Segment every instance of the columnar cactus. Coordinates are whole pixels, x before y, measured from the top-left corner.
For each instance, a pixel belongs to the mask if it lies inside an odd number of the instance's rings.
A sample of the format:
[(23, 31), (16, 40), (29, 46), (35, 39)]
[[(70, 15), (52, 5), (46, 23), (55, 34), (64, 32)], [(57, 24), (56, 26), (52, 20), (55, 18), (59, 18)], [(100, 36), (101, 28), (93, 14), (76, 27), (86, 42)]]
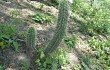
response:
[(59, 11), (58, 18), (57, 22), (56, 31), (52, 39), (49, 44), (48, 44), (46, 49), (45, 50), (46, 55), (47, 54), (53, 52), (59, 45), (63, 38), (65, 34), (65, 32), (67, 25), (69, 15), (68, 8), (68, 1), (66, 0), (61, 0), (59, 6)]
[(27, 36), (27, 40), (26, 44), (27, 42), (27, 47), (30, 48), (35, 49), (36, 41), (36, 32), (34, 27), (30, 27), (28, 29)]

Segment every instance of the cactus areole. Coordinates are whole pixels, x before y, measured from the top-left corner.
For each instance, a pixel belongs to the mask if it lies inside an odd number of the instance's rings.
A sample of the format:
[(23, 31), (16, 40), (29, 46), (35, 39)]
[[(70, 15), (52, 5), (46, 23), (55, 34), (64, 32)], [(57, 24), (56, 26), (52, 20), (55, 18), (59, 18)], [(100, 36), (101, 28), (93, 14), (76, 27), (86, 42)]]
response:
[(68, 9), (69, 5), (68, 7), (68, 1), (66, 0), (61, 0), (59, 6), (59, 11), (58, 18), (57, 22), (56, 31), (52, 39), (47, 46), (45, 50), (45, 53), (48, 54), (52, 52), (57, 49), (57, 48), (62, 40), (65, 34), (65, 31), (67, 26), (69, 14), (68, 10), (69, 8)]

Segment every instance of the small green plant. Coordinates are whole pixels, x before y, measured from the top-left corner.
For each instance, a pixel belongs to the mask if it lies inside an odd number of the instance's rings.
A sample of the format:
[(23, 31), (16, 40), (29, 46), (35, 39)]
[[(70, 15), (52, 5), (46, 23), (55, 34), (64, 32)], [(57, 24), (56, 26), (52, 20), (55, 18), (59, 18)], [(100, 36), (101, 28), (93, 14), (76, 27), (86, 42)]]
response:
[(17, 29), (16, 30), (16, 26), (3, 24), (0, 24), (0, 47), (1, 49), (8, 48), (13, 46), (15, 49), (17, 51), (19, 47), (18, 43), (16, 42), (16, 38), (15, 33)]
[(68, 47), (70, 49), (74, 47), (76, 42), (76, 37), (72, 37), (74, 38), (66, 38), (64, 41), (65, 43)]
[(37, 12), (36, 15), (32, 16), (32, 20), (34, 20), (34, 21), (42, 24), (43, 23), (47, 22), (51, 22), (53, 18), (53, 17), (43, 13)]
[(73, 64), (72, 69), (75, 70), (81, 70), (81, 65), (79, 64), (75, 65), (77, 64)]
[(4, 70), (4, 67), (1, 63), (0, 66), (0, 70)]
[(13, 21), (10, 23), (18, 23), (22, 25), (24, 24), (24, 22), (18, 18), (14, 17), (13, 17), (11, 21)]
[(35, 49), (36, 43), (36, 32), (34, 27), (29, 27), (27, 33), (27, 40), (26, 44), (27, 42), (27, 47), (30, 48), (31, 48)]
[(57, 66), (63, 66), (67, 64), (68, 62), (68, 61), (65, 50), (61, 48), (56, 52), (52, 52), (49, 57), (46, 57), (46, 56), (43, 51), (45, 51), (41, 48), (37, 50), (37, 53), (40, 54), (39, 57), (38, 56), (35, 62), (36, 66), (37, 69), (44, 70), (58, 70), (59, 67)]
[(42, 9), (44, 6), (44, 4), (40, 4), (39, 7), (39, 9)]
[(23, 67), (23, 70), (28, 70), (28, 66), (27, 63), (23, 62), (21, 63)]
[(25, 31), (21, 31), (18, 33), (18, 37), (21, 39), (23, 39), (27, 36), (26, 35)]

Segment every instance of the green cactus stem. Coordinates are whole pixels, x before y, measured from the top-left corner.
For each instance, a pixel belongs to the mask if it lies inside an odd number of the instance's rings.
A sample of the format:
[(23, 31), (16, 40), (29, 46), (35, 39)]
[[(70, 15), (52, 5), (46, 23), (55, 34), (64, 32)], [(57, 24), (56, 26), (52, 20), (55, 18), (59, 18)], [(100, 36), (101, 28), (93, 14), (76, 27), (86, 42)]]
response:
[(52, 52), (57, 49), (57, 48), (62, 40), (65, 34), (65, 32), (67, 25), (69, 15), (68, 8), (69, 10), (68, 1), (66, 0), (61, 0), (59, 6), (59, 11), (58, 18), (57, 22), (56, 31), (52, 39), (47, 46), (45, 50), (45, 54), (48, 54)]
[(30, 48), (35, 49), (36, 43), (36, 32), (34, 27), (29, 27), (27, 33), (27, 40), (26, 44), (27, 42), (27, 47)]

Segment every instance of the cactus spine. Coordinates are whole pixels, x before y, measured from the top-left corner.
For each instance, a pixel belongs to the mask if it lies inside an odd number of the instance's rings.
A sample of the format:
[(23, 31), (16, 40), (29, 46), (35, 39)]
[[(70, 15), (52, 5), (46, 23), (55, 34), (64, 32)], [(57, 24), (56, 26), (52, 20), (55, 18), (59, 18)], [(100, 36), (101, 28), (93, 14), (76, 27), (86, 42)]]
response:
[(66, 0), (61, 0), (59, 6), (59, 11), (58, 18), (57, 22), (56, 31), (52, 39), (47, 46), (46, 50), (45, 48), (45, 53), (47, 54), (53, 52), (59, 45), (63, 38), (64, 37), (67, 24), (69, 15), (68, 10), (68, 1)]
[(27, 42), (27, 47), (30, 48), (35, 49), (36, 41), (36, 32), (34, 27), (29, 27), (27, 33), (27, 40), (26, 44)]

